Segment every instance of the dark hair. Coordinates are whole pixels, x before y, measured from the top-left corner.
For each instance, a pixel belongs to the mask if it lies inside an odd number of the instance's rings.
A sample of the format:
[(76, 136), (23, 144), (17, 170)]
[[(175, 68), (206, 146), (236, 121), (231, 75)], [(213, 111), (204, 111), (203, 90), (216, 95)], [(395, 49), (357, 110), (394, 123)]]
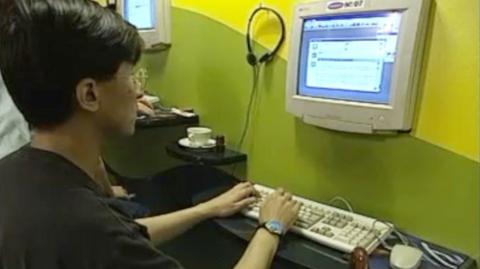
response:
[(101, 81), (112, 79), (123, 61), (136, 64), (140, 57), (143, 43), (135, 27), (122, 19), (120, 15), (89, 0), (0, 0), (0, 69), (11, 97), (28, 122), (34, 127), (51, 127), (62, 123), (72, 115), (76, 104), (75, 97), (75, 87), (82, 78), (91, 78)]

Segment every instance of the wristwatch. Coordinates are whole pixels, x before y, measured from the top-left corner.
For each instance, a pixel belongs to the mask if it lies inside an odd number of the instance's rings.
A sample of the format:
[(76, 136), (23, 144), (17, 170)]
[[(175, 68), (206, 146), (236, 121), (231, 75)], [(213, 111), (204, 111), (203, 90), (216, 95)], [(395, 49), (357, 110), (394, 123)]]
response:
[(260, 224), (258, 228), (264, 228), (269, 232), (273, 234), (278, 236), (282, 236), (285, 232), (285, 230), (284, 226), (280, 221), (274, 220), (270, 220)]

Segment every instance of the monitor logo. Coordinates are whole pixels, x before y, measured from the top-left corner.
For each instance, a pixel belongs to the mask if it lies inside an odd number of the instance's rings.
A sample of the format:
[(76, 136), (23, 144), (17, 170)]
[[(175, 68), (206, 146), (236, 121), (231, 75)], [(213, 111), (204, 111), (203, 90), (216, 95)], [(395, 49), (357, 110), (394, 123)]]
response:
[(344, 7), (344, 2), (330, 2), (327, 7), (328, 10), (335, 10), (340, 9)]
[(343, 1), (336, 1), (328, 2), (327, 5), (327, 11), (332, 11), (342, 9), (354, 9), (363, 8), (365, 5), (366, 0), (345, 0)]

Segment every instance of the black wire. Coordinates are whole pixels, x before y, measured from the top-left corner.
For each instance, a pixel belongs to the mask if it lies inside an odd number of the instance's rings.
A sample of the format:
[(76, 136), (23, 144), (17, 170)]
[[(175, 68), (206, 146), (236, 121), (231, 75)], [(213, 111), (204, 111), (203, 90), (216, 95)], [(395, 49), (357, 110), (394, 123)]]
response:
[[(241, 151), (244, 141), (248, 133), (249, 128), (250, 124), (253, 106), (255, 100), (257, 95), (258, 83), (259, 80), (260, 66), (253, 66), (252, 69), (253, 73), (253, 77), (252, 86), (250, 92), (249, 102), (247, 107), (245, 119), (243, 128), (241, 136), (236, 148), (237, 151)], [(234, 164), (231, 174), (235, 176), (236, 169), (238, 164)]]
[(260, 67), (256, 66), (252, 67), (253, 73), (253, 79), (249, 102), (247, 108), (246, 117), (241, 137), (238, 144), (237, 145), (237, 150), (240, 151), (243, 145), (243, 144), (248, 132), (250, 124), (252, 112), (252, 110), (256, 94), (258, 88), (259, 72)]

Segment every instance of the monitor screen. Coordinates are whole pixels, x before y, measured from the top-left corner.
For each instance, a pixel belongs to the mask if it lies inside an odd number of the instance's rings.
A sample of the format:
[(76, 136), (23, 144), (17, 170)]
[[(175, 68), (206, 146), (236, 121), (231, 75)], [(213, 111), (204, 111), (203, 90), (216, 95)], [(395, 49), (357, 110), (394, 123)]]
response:
[(392, 79), (395, 62), (399, 32), (402, 15), (401, 11), (376, 11), (350, 15), (328, 15), (305, 18), (303, 22), (298, 73), (298, 94), (303, 96), (360, 102), (383, 104), (388, 104), (390, 100)]
[(154, 29), (156, 24), (155, 17), (155, 0), (125, 0), (124, 5), (124, 17), (127, 21), (136, 26), (139, 30), (143, 30)]

